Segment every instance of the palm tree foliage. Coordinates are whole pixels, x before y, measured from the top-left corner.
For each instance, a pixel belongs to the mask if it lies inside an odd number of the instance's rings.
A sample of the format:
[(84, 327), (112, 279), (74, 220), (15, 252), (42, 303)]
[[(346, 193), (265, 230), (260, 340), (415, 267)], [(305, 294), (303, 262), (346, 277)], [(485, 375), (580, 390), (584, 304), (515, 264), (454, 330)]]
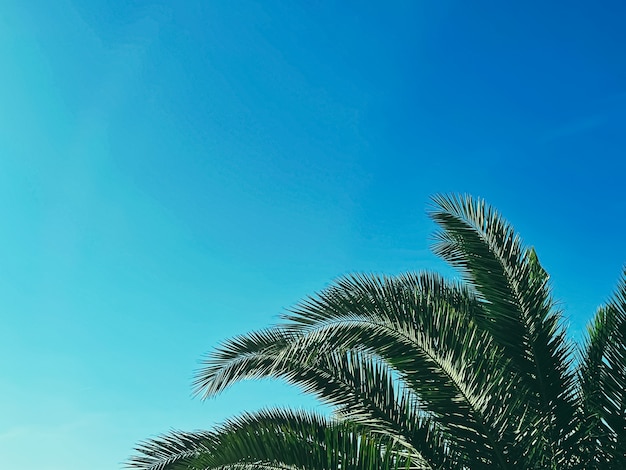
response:
[(597, 311), (581, 348), (566, 339), (561, 314), (551, 295), (548, 277), (532, 248), (528, 248), (501, 215), (483, 201), (466, 196), (436, 196), (430, 216), (439, 225), (433, 251), (460, 271), (464, 282), (454, 282), (428, 272), (393, 276), (354, 275), (346, 277), (292, 309), (278, 326), (231, 339), (209, 354), (195, 378), (195, 392), (205, 398), (218, 394), (236, 382), (247, 379), (275, 377), (297, 385), (334, 408), (330, 418), (299, 411), (268, 410), (236, 418), (211, 431), (190, 433), (176, 432), (141, 444), (128, 467), (149, 470), (182, 469), (474, 469), (626, 469), (626, 275), (608, 303)]

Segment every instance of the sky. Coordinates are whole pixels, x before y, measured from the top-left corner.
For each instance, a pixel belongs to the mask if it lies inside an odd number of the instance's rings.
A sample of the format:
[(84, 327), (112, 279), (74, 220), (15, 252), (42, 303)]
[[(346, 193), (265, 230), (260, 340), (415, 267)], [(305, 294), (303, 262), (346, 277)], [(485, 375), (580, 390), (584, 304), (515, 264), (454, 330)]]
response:
[(268, 381), (241, 384), (206, 402), (191, 397), (191, 380), (202, 356), (226, 338), (277, 323), (280, 313), (344, 275), (356, 272), (392, 274), (426, 269), (455, 274), (429, 251), (434, 226), (426, 214), (431, 194), (468, 193), (485, 198), (511, 221), (528, 245), (534, 246), (547, 271), (574, 338), (579, 338), (595, 309), (610, 296), (625, 264), (626, 88), (626, 4), (619, 1), (433, 1), (385, 2), (171, 1), (151, 2), (4, 0), (0, 5), (0, 371), (0, 452), (4, 468), (64, 470), (121, 468), (137, 441), (174, 429), (208, 428), (239, 412), (271, 406), (319, 407), (292, 387)]

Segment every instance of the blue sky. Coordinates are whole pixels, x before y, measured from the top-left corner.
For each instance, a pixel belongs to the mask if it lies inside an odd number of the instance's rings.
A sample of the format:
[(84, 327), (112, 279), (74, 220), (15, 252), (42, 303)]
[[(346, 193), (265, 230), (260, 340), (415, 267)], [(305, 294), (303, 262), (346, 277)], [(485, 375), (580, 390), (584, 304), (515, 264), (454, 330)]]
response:
[(577, 336), (594, 310), (611, 292), (626, 261), (626, 201), (624, 194), (626, 135), (626, 35), (624, 2), (490, 2), (482, 1), (356, 2), (192, 1), (178, 2), (4, 1), (0, 7), (0, 221), (0, 450), (5, 468), (65, 470), (118, 468), (138, 440), (175, 428), (205, 428), (239, 411), (274, 405), (316, 406), (285, 385), (245, 383), (206, 403), (190, 397), (191, 376), (203, 353), (230, 336), (272, 324), (285, 309), (344, 274), (357, 271), (389, 273), (423, 269), (449, 270), (428, 252), (433, 227), (426, 215), (429, 195), (440, 192), (466, 192), (484, 197), (501, 210), (536, 250), (553, 279), (554, 289)]

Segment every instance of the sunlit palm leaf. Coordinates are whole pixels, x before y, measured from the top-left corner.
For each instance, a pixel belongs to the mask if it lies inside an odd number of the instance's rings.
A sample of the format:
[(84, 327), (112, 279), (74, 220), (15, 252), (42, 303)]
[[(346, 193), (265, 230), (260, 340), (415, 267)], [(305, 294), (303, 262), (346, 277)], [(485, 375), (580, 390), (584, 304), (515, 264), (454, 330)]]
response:
[(476, 322), (491, 334), (525, 378), (526, 388), (533, 393), (525, 398), (541, 412), (536, 415), (540, 420), (534, 424), (535, 431), (542, 430), (550, 434), (542, 437), (529, 432), (527, 445), (534, 443), (533, 449), (543, 448), (542, 453), (551, 457), (544, 464), (551, 467), (558, 464), (558, 442), (564, 440), (574, 418), (574, 377), (570, 370), (571, 360), (571, 347), (565, 339), (560, 323), (560, 313), (555, 311), (548, 284), (548, 276), (540, 265), (534, 250), (525, 248), (511, 226), (493, 209), (482, 200), (455, 196), (436, 196), (431, 216), (443, 230), (436, 234), (435, 252), (463, 272), (466, 278), (484, 300), (485, 307), (476, 318)]
[(522, 406), (516, 399), (502, 401), (503, 394), (509, 397), (513, 396), (511, 389), (515, 384), (490, 337), (475, 328), (468, 313), (462, 309), (480, 308), (468, 291), (455, 285), (448, 285), (439, 276), (423, 275), (403, 275), (396, 278), (380, 278), (361, 276), (342, 279), (333, 287), (304, 303), (287, 317), (291, 329), (304, 335), (300, 341), (299, 354), (313, 354), (339, 348), (355, 348), (381, 357), (391, 365), (431, 412), (439, 423), (452, 433), (455, 445), (465, 448), (466, 455), (475, 455), (474, 466), (481, 460), (502, 466), (510, 458), (506, 453), (509, 423), (501, 419), (502, 408)]
[(199, 372), (196, 383), (198, 392), (216, 393), (232, 383), (246, 378), (277, 377), (298, 385), (308, 392), (314, 394), (323, 401), (335, 407), (338, 414), (352, 421), (366, 425), (374, 432), (385, 435), (409, 447), (437, 466), (452, 465), (445, 455), (439, 434), (433, 424), (419, 410), (415, 396), (395, 379), (388, 366), (375, 356), (339, 349), (332, 349), (305, 356), (300, 353), (302, 336), (279, 330), (270, 330), (252, 335), (245, 340), (234, 339), (213, 353)]

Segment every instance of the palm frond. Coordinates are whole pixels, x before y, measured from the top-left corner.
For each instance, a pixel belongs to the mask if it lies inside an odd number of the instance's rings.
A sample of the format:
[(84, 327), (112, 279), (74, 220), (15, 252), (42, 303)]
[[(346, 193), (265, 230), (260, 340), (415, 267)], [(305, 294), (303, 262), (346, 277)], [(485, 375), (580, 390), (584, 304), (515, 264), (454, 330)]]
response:
[(188, 469), (192, 468), (190, 463), (201, 453), (208, 450), (213, 434), (212, 432), (206, 431), (189, 432), (173, 431), (168, 434), (154, 439), (147, 440), (139, 444), (135, 449), (136, 454), (127, 462), (126, 467), (129, 468), (145, 470), (163, 470)]
[(215, 351), (207, 358), (196, 376), (196, 392), (206, 396), (217, 393), (233, 383), (246, 378), (276, 377), (284, 379), (303, 388), (305, 392), (312, 393), (324, 402), (336, 408), (337, 414), (348, 420), (366, 426), (374, 432), (385, 435), (422, 455), (424, 459), (438, 466), (449, 460), (436, 428), (420, 411), (414, 394), (395, 380), (389, 366), (373, 355), (348, 350), (334, 349), (306, 355), (301, 354), (301, 335), (277, 329), (255, 333), (245, 338), (236, 338)]
[[(476, 461), (488, 461), (495, 465), (504, 466), (509, 457), (503, 447), (507, 445), (509, 424), (500, 418), (505, 407), (524, 406), (511, 391), (515, 385), (498, 349), (488, 336), (476, 328), (465, 308), (480, 308), (470, 292), (458, 286), (445, 283), (441, 277), (426, 274), (414, 275), (410, 274), (394, 278), (366, 276), (354, 276), (342, 279), (336, 285), (303, 303), (286, 317), (289, 323), (286, 327), (303, 335), (297, 354), (315, 354), (339, 348), (355, 348), (381, 357), (395, 369), (405, 383), (414, 391), (440, 424), (453, 432), (455, 445), (467, 447), (466, 455), (476, 455)], [(499, 400), (505, 396), (509, 397), (507, 401)]]
[(286, 410), (268, 410), (252, 414), (245, 414), (222, 425), (212, 432), (188, 433), (174, 433), (143, 443), (137, 450), (138, 454), (127, 464), (131, 468), (146, 470), (277, 469), (362, 470), (387, 469), (423, 469), (430, 468), (416, 456), (411, 455), (401, 448), (397, 448), (392, 441), (371, 436), (366, 429), (347, 421), (334, 421), (312, 413)]
[(583, 451), (588, 468), (618, 469), (626, 467), (626, 272), (625, 272), (613, 297), (606, 306), (600, 307), (589, 327), (579, 368), (579, 377), (582, 395), (582, 415), (581, 419)]
[(546, 429), (552, 435), (544, 440), (544, 447), (551, 447), (562, 438), (572, 423), (574, 412), (574, 377), (571, 371), (571, 345), (567, 343), (560, 321), (560, 312), (555, 310), (548, 283), (548, 276), (541, 266), (534, 250), (524, 247), (520, 238), (500, 214), (480, 199), (475, 200), (468, 196), (435, 196), (431, 217), (443, 229), (436, 234), (434, 251), (452, 265), (459, 268), (484, 301), (484, 309), (477, 310), (476, 323), (493, 337), (524, 377), (528, 389), (533, 393), (526, 398), (540, 412), (536, 415), (545, 418), (534, 427)]

